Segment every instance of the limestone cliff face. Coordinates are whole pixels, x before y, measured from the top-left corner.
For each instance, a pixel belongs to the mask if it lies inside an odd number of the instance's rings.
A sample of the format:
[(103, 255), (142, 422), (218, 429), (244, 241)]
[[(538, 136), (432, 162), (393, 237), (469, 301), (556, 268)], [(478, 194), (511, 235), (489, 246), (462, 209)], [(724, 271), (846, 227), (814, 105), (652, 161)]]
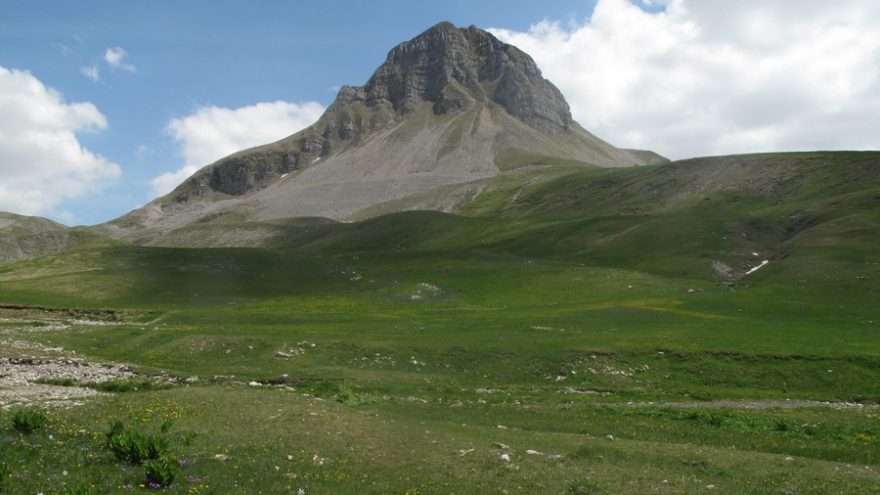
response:
[(370, 107), (388, 102), (398, 113), (405, 114), (426, 102), (432, 102), (435, 114), (464, 110), (476, 103), (497, 102), (509, 113), (535, 129), (556, 134), (569, 128), (572, 120), (568, 106), (559, 90), (543, 77), (532, 58), (513, 46), (503, 43), (489, 33), (474, 26), (460, 29), (445, 21), (437, 25), (410, 41), (400, 44), (389, 53), (386, 61), (362, 88), (349, 88), (346, 93), (346, 102), (363, 101)]

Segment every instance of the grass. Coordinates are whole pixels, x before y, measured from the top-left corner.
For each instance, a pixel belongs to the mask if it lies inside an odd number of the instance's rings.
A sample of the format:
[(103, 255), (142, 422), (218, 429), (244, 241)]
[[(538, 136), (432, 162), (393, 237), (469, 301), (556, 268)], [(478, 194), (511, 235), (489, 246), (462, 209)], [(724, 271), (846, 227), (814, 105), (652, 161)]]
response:
[[(46, 427), (25, 436), (12, 434), (11, 422), (0, 439), (6, 493), (139, 491), (146, 478), (144, 466), (122, 467), (105, 445), (106, 424), (119, 420), (134, 431), (167, 439), (167, 456), (181, 462), (152, 467), (157, 477), (174, 474), (167, 493), (630, 493), (873, 494), (880, 479), (880, 318), (876, 313), (878, 267), (877, 189), (861, 154), (843, 154), (824, 164), (811, 155), (778, 156), (749, 172), (753, 185), (699, 189), (707, 171), (699, 162), (613, 171), (557, 168), (508, 176), (500, 189), (476, 199), (466, 217), (428, 212), (399, 213), (352, 224), (315, 223), (291, 229), (272, 249), (173, 249), (101, 244), (0, 267), (3, 336), (71, 350), (95, 360), (130, 363), (146, 377), (101, 385), (44, 379), (50, 385), (101, 387), (106, 393), (79, 407), (47, 411)], [(770, 265), (744, 278), (726, 279), (711, 270), (717, 260), (744, 271), (758, 259), (771, 259)], [(179, 378), (171, 389), (158, 385), (152, 374)], [(66, 322), (62, 331), (41, 323), (46, 319)]]
[[(4, 455), (16, 467), (9, 478), (16, 480), (15, 493), (27, 493), (69, 486), (89, 486), (99, 493), (115, 492), (144, 482), (141, 468), (121, 469), (103, 443), (102, 424), (114, 417), (150, 432), (171, 418), (176, 426), (168, 433), (169, 449), (179, 461), (180, 472), (168, 493), (280, 493), (302, 489), (312, 493), (470, 493), (474, 491), (502, 493), (563, 493), (573, 484), (587, 481), (611, 494), (646, 489), (669, 493), (702, 491), (712, 483), (720, 493), (760, 493), (761, 488), (789, 489), (802, 493), (871, 493), (876, 482), (875, 466), (862, 459), (829, 460), (812, 455), (815, 451), (832, 458), (821, 446), (847, 445), (828, 428), (815, 439), (798, 432), (776, 432), (777, 422), (766, 420), (772, 431), (764, 431), (760, 414), (720, 413), (732, 422), (694, 419), (671, 410), (632, 415), (624, 412), (594, 415), (605, 420), (595, 426), (602, 433), (570, 432), (504, 416), (485, 405), (449, 409), (412, 402), (401, 407), (386, 403), (366, 409), (293, 393), (242, 386), (196, 387), (184, 394), (176, 390), (120, 395), (94, 402), (77, 411), (54, 412), (50, 429), (31, 440), (4, 441)], [(802, 411), (787, 416), (792, 424), (825, 416), (823, 411)], [(677, 440), (661, 441), (659, 434), (675, 439), (675, 431), (662, 431), (666, 421), (679, 428)], [(182, 439), (183, 431), (198, 431), (197, 437), (187, 445)], [(741, 433), (740, 422), (760, 431)], [(834, 413), (842, 423), (850, 421), (845, 415)], [(581, 417), (581, 424), (592, 425), (588, 417)], [(526, 416), (541, 419), (545, 415), (533, 413)], [(508, 451), (511, 462), (500, 459)], [(33, 448), (50, 443), (54, 448)]]

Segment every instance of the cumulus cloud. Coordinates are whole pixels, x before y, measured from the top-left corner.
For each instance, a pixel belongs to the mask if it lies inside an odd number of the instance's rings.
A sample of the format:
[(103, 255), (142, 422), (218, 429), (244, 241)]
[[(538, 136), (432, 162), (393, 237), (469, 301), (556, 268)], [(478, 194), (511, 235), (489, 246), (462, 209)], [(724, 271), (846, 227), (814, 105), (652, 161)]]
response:
[(326, 109), (320, 104), (313, 101), (299, 104), (283, 101), (274, 101), (255, 104), (234, 109), (212, 106), (199, 107), (193, 114), (171, 120), (166, 128), (178, 144), (185, 163), (179, 170), (162, 174), (151, 181), (154, 196), (159, 196), (170, 191), (200, 168), (239, 150), (272, 142), (294, 133), (315, 122)]
[(100, 73), (99, 68), (96, 64), (91, 66), (81, 67), (80, 69), (80, 73), (87, 78), (96, 84), (100, 79)]
[(28, 215), (60, 213), (53, 210), (65, 199), (76, 198), (99, 189), (102, 183), (122, 174), (119, 166), (84, 148), (76, 137), (76, 132), (101, 130), (107, 128), (107, 120), (91, 102), (66, 103), (60, 93), (46, 86), (29, 72), (0, 67), (0, 178), (0, 209)]
[(114, 68), (129, 72), (136, 72), (136, 66), (126, 61), (129, 57), (128, 52), (122, 47), (117, 46), (109, 48), (105, 49), (104, 59), (107, 64)]
[(495, 35), (532, 55), (548, 79), (557, 84), (571, 105), (574, 118), (591, 131), (619, 146), (650, 148), (672, 158), (728, 153), (812, 149), (878, 149), (880, 143), (880, 48), (880, 2), (807, 0), (794, 3), (784, 0), (733, 2), (718, 0), (644, 0), (640, 5), (626, 0), (599, 0), (589, 19), (573, 26), (545, 21), (532, 26), (527, 32), (493, 29)]

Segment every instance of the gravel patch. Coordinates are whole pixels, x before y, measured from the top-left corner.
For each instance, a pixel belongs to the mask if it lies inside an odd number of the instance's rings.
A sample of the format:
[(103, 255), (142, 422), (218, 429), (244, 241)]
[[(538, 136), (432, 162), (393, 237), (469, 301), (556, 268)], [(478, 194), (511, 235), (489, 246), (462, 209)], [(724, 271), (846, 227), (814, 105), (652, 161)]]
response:
[(96, 363), (77, 358), (0, 358), (0, 409), (9, 409), (15, 407), (37, 405), (52, 407), (68, 407), (82, 404), (82, 399), (102, 393), (89, 388), (73, 386), (61, 386), (36, 383), (41, 380), (72, 380), (78, 383), (99, 382), (135, 377), (135, 373), (124, 364)]

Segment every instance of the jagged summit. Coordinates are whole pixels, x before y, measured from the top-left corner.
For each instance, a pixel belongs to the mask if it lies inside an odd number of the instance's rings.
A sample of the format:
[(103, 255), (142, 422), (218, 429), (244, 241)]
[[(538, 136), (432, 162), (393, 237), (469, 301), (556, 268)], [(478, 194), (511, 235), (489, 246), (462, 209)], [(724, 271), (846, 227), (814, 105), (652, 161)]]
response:
[(409, 41), (402, 43), (391, 50), (386, 60), (363, 87), (346, 86), (341, 90), (336, 102), (344, 106), (361, 100), (370, 108), (387, 102), (400, 114), (412, 113), (424, 102), (432, 102), (435, 115), (463, 110), (477, 103), (492, 101), (501, 105), (509, 113), (536, 129), (552, 133), (566, 131), (572, 122), (569, 108), (560, 91), (542, 76), (536, 64), (528, 55), (516, 48), (500, 41), (491, 34), (474, 26), (459, 28), (448, 22), (441, 22)]
[(477, 27), (460, 28), (443, 21), (410, 40), (396, 46), (363, 86), (344, 86), (316, 124), (274, 143), (238, 152), (201, 169), (165, 197), (110, 223), (107, 228), (118, 236), (143, 241), (196, 222), (269, 220), (294, 217), (361, 218), (370, 214), (414, 208), (453, 211), (460, 202), (492, 186), (494, 178), (504, 170), (525, 165), (562, 161), (601, 166), (628, 166), (665, 161), (655, 154), (618, 149), (594, 136), (573, 122), (569, 107), (560, 91), (542, 76), (535, 62), (525, 53)]

